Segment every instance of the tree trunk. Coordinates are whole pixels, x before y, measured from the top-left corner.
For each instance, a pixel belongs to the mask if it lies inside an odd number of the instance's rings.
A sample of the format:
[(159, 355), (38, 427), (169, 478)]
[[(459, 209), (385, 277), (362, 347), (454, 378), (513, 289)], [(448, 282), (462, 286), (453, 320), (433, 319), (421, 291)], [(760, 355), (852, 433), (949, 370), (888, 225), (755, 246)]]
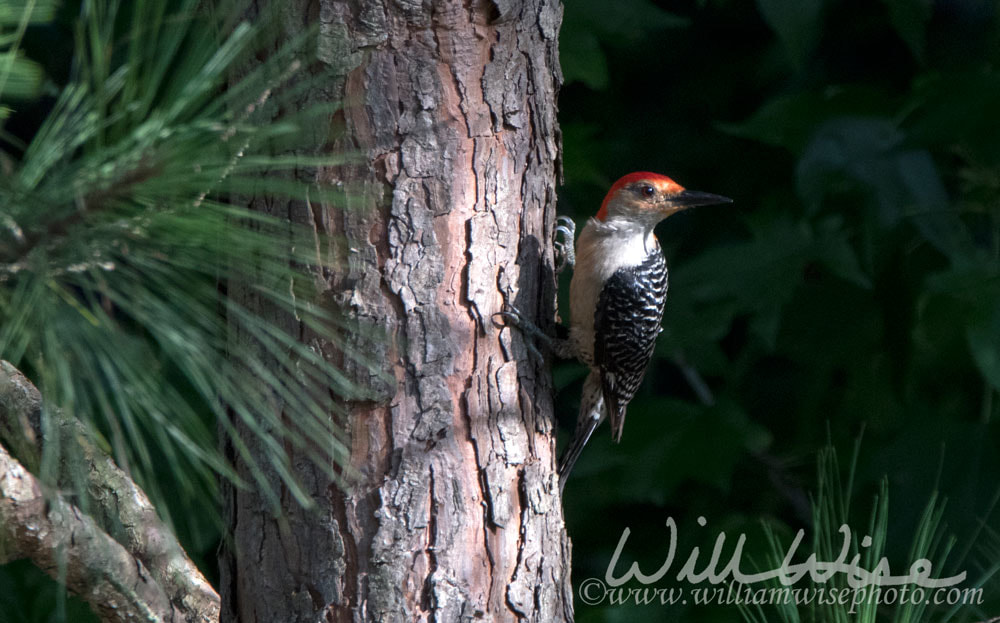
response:
[[(304, 511), (287, 495), (280, 518), (269, 511), (265, 496), (256, 490), (227, 490), (232, 537), (222, 560), (222, 620), (261, 623), (304, 621), (572, 621), (569, 555), (555, 473), (551, 386), (546, 368), (529, 356), (519, 335), (493, 325), (492, 316), (508, 303), (545, 322), (552, 317), (555, 297), (551, 250), (559, 144), (555, 99), (560, 80), (556, 40), (563, 10), (557, 0), (298, 0), (286, 15), (289, 32), (320, 22), (319, 60), (338, 70), (339, 77), (321, 97), (343, 100), (344, 139), (333, 148), (360, 152), (362, 165), (320, 172), (323, 182), (345, 182), (347, 206), (262, 206), (334, 235), (324, 250), (344, 267), (322, 278), (330, 300), (364, 327), (386, 330), (372, 359), (396, 381), (388, 382), (345, 356), (343, 364), (377, 399), (347, 405), (353, 465), (361, 476), (345, 491), (302, 457), (291, 462), (319, 509)], [(334, 347), (298, 328), (296, 332), (330, 354)], [(372, 343), (358, 338), (354, 346), (372, 352)]]

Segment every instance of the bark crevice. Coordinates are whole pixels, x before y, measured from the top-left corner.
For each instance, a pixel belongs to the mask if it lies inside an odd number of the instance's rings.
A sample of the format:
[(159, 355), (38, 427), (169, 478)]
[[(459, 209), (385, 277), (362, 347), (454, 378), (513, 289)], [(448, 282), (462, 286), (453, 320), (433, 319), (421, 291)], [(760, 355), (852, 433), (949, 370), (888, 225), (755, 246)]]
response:
[[(546, 0), (489, 3), (452, 0), (320, 0), (321, 60), (343, 70), (341, 83), (328, 92), (343, 94), (345, 136), (334, 147), (360, 150), (364, 164), (321, 171), (319, 179), (363, 191), (348, 194), (346, 205), (324, 206), (325, 218), (312, 220), (348, 242), (328, 242), (347, 264), (325, 282), (329, 299), (362, 327), (381, 327), (390, 341), (379, 347), (360, 340), (351, 346), (369, 351), (397, 382), (377, 389), (374, 400), (351, 405), (352, 461), (360, 477), (354, 488), (343, 492), (311, 472), (323, 494), (326, 522), (293, 520), (285, 543), (267, 543), (260, 566), (270, 582), (240, 577), (242, 621), (535, 621), (564, 621), (572, 619), (572, 598), (568, 575), (568, 550), (556, 485), (550, 381), (542, 363), (532, 360), (520, 337), (494, 326), (491, 319), (509, 301), (547, 322), (555, 305), (550, 248), (559, 142), (554, 99), (560, 81), (556, 52), (560, 4)], [(302, 589), (302, 582), (279, 573), (292, 549), (340, 559), (329, 588), (312, 591), (308, 607), (287, 598)], [(249, 529), (236, 535), (237, 547), (255, 547), (263, 537)], [(362, 365), (348, 364), (353, 380), (369, 385), (374, 375)], [(237, 492), (238, 503), (250, 513), (261, 503), (253, 492)], [(317, 610), (315, 592), (326, 604)]]

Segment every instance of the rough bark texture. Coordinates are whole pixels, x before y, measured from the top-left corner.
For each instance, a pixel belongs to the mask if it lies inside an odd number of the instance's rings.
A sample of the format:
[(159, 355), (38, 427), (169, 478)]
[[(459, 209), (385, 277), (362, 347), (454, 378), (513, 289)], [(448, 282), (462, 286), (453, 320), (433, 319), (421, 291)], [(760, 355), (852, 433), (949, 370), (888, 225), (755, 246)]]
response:
[[(555, 472), (551, 390), (543, 364), (530, 358), (519, 336), (494, 325), (491, 318), (507, 302), (539, 318), (552, 318), (554, 298), (551, 245), (559, 148), (554, 99), (559, 83), (556, 41), (563, 10), (557, 0), (381, 0), (321, 1), (307, 5), (304, 1), (287, 13), (289, 31), (320, 21), (319, 59), (341, 75), (322, 97), (343, 97), (346, 137), (333, 148), (360, 150), (362, 165), (321, 173), (322, 182), (344, 182), (351, 198), (346, 206), (256, 205), (345, 238), (322, 248), (344, 268), (322, 278), (331, 301), (365, 327), (386, 330), (387, 339), (357, 342), (396, 382), (386, 382), (364, 365), (342, 360), (355, 379), (372, 390), (375, 400), (348, 405), (353, 462), (360, 475), (356, 485), (343, 491), (304, 459), (292, 461), (320, 510), (302, 511), (289, 499), (278, 519), (257, 491), (230, 491), (232, 542), (222, 561), (223, 620), (245, 623), (283, 621), (567, 621), (572, 619), (568, 540), (565, 535)], [(298, 329), (299, 334), (335, 358), (333, 347)]]

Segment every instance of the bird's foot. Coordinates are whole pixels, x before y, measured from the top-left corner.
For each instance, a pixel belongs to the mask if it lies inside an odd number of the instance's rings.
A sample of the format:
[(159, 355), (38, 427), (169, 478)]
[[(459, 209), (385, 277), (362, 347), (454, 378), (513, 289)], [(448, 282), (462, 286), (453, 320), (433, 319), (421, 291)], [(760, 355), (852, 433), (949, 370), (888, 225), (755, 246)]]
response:
[(510, 306), (503, 311), (494, 314), (494, 318), (499, 317), (503, 319), (504, 325), (515, 327), (523, 334), (526, 339), (524, 341), (527, 348), (534, 358), (541, 361), (545, 358), (535, 345), (536, 340), (545, 345), (546, 340), (552, 340), (535, 325), (526, 319), (521, 312), (514, 307)]
[(550, 352), (561, 358), (569, 358), (573, 356), (572, 348), (569, 340), (553, 338), (544, 332), (533, 323), (525, 318), (523, 314), (515, 307), (509, 306), (505, 310), (494, 314), (494, 318), (499, 317), (504, 320), (504, 325), (516, 327), (526, 338), (525, 343), (531, 354), (539, 359), (544, 358), (541, 352), (536, 346), (536, 342)]
[(556, 266), (555, 270), (557, 275), (567, 268), (573, 268), (575, 264), (575, 222), (568, 217), (560, 215), (557, 219), (557, 226), (554, 233), (554, 240), (553, 242), (556, 253)]

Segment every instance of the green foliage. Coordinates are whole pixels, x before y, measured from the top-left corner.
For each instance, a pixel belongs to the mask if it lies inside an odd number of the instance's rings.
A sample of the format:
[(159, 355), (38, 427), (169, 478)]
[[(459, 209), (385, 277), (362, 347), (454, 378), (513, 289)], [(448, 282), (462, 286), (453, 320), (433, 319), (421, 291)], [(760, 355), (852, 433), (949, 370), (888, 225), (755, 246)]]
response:
[[(29, 99), (38, 95), (42, 83), (43, 71), (39, 64), (25, 57), (19, 50), (20, 43), (29, 24), (45, 23), (53, 18), (57, 5), (57, 0), (6, 0), (0, 6), (0, 92), (5, 98), (20, 99)], [(0, 105), (0, 123), (9, 113), (9, 109)]]
[[(802, 2), (709, 0), (657, 4), (688, 23), (664, 36), (637, 25), (628, 49), (591, 27), (587, 32), (604, 52), (605, 83), (578, 80), (564, 88), (560, 103), (566, 181), (559, 209), (583, 224), (615, 177), (633, 170), (662, 171), (688, 187), (733, 197), (735, 206), (706, 208), (672, 217), (659, 230), (672, 271), (663, 332), (641, 393), (630, 407), (621, 446), (611, 446), (603, 429), (596, 432), (566, 488), (566, 517), (574, 544), (574, 578), (601, 577), (623, 526), (661, 526), (667, 513), (682, 522), (701, 513), (714, 525), (749, 527), (756, 518), (768, 517), (777, 534), (789, 535), (802, 525), (813, 537), (809, 467), (820, 447), (849, 445), (864, 426), (867, 444), (854, 475), (853, 499), (881, 496), (885, 483), (893, 493), (893, 513), (877, 515), (886, 525), (885, 554), (905, 561), (931, 491), (949, 499), (940, 516), (942, 533), (987, 535), (969, 548), (970, 578), (990, 577), (1000, 528), (991, 507), (1000, 473), (997, 393), (1000, 367), (1000, 127), (995, 120), (1000, 101), (1000, 9), (992, 2)], [(579, 620), (733, 621), (734, 609), (708, 607), (620, 609), (578, 603)], [(925, 612), (919, 620), (986, 620), (1000, 611), (1000, 595), (995, 578), (987, 582), (983, 607)], [(559, 417), (570, 423), (576, 416), (579, 376), (572, 367), (557, 371)], [(567, 3), (561, 57), (571, 56), (583, 22), (571, 15), (597, 0)], [(819, 511), (833, 489), (825, 487), (816, 499)]]
[[(868, 523), (861, 526), (853, 523), (850, 511), (855, 463), (851, 465), (844, 484), (835, 449), (825, 448), (818, 455), (818, 489), (812, 505), (812, 546), (809, 550), (820, 563), (841, 560), (870, 572), (875, 571), (884, 560), (888, 567), (884, 573), (897, 577), (910, 575), (912, 563), (919, 560), (929, 561), (933, 570), (927, 575), (932, 578), (943, 578), (958, 574), (967, 561), (954, 556), (958, 539), (947, 533), (942, 521), (946, 503), (933, 493), (920, 515), (908, 550), (902, 561), (886, 555), (890, 529), (888, 483), (884, 478), (872, 502)], [(821, 603), (814, 599), (808, 603), (784, 602), (763, 607), (759, 605), (744, 605), (740, 609), (745, 620), (755, 623), (777, 620), (789, 623), (810, 622), (875, 623), (880, 620), (898, 623), (920, 623), (929, 619), (930, 601), (899, 597), (906, 594), (930, 594), (933, 590), (912, 582), (881, 585), (872, 584), (857, 589), (851, 585), (848, 573), (838, 571), (821, 582), (810, 574), (792, 587), (805, 591), (831, 591), (852, 596), (846, 603)], [(773, 530), (765, 528), (772, 549), (761, 570), (781, 569), (791, 543), (789, 539), (783, 539)], [(974, 620), (973, 609), (956, 607), (945, 620)], [(996, 572), (994, 567), (966, 586), (979, 587), (984, 585)], [(843, 525), (852, 530), (845, 555)], [(872, 595), (891, 590), (895, 598), (882, 597), (881, 602)], [(777, 578), (766, 583), (768, 588), (779, 589), (783, 586)], [(793, 564), (803, 563), (804, 555), (791, 560)], [(960, 609), (965, 613), (960, 619), (954, 616)], [(856, 447), (853, 461), (858, 460)]]
[[(211, 495), (220, 474), (243, 486), (259, 487), (279, 506), (273, 473), (301, 505), (312, 502), (293, 477), (287, 447), (331, 471), (346, 453), (342, 432), (331, 422), (339, 400), (361, 394), (320, 352), (297, 339), (303, 333), (334, 343), (349, 326), (317, 300), (314, 271), (327, 267), (316, 233), (243, 206), (255, 197), (307, 206), (339, 201), (340, 192), (295, 179), (296, 171), (341, 162), (341, 156), (304, 156), (316, 142), (304, 130), (330, 114), (330, 106), (307, 105), (306, 92), (318, 77), (309, 77), (303, 64), (311, 31), (288, 44), (276, 47), (263, 26), (232, 21), (240, 6), (231, 4), (214, 16), (201, 14), (198, 0), (145, 0), (126, 4), (85, 0), (79, 7), (72, 77), (26, 145), (13, 140), (0, 157), (8, 171), (0, 180), (0, 355), (25, 371), (38, 384), (50, 407), (59, 407), (93, 425), (116, 456), (157, 500), (163, 500), (157, 478), (169, 475), (170, 499), (192, 503)], [(215, 426), (222, 426), (238, 457), (248, 465), (245, 479), (219, 451)], [(58, 472), (59, 448), (48, 448), (40, 476), (51, 478)], [(248, 443), (269, 448), (269, 465), (256, 464), (247, 450)], [(235, 435), (234, 420), (254, 432), (253, 440)]]
[(663, 10), (648, 0), (635, 0), (624, 3), (603, 3), (571, 0), (564, 15), (564, 23), (560, 41), (562, 70), (566, 82), (580, 81), (592, 88), (600, 89), (608, 87), (608, 72), (603, 45), (628, 45), (646, 33), (681, 27), (687, 24), (685, 20)]
[(923, 61), (925, 52), (927, 27), (933, 11), (933, 0), (884, 0), (888, 7), (891, 22), (898, 35), (906, 44), (917, 60)]
[(22, 560), (3, 566), (4, 573), (0, 573), (0, 623), (60, 623), (67, 620), (76, 623), (98, 622), (97, 618), (83, 601), (77, 598), (68, 597), (58, 584), (48, 581), (48, 577), (28, 560)]
[[(187, 549), (211, 577), (219, 533), (217, 477), (262, 490), (279, 509), (279, 495), (289, 495), (307, 507), (313, 502), (293, 475), (290, 453), (330, 472), (343, 468), (347, 449), (336, 419), (340, 401), (362, 395), (320, 352), (321, 343), (363, 363), (365, 358), (342, 346), (340, 336), (355, 329), (317, 297), (318, 272), (330, 269), (329, 241), (311, 229), (288, 224), (280, 210), (306, 210), (339, 202), (342, 192), (310, 182), (306, 171), (343, 162), (339, 155), (312, 156), (327, 138), (314, 130), (325, 125), (334, 106), (309, 103), (308, 90), (325, 77), (307, 68), (312, 30), (283, 45), (269, 32), (279, 16), (264, 13), (254, 24), (241, 22), (242, 3), (216, 3), (208, 14), (199, 0), (72, 1), (58, 14), (55, 1), (21, 0), (0, 5), (0, 101), (9, 115), (0, 138), (0, 356), (23, 370), (41, 389), (48, 409), (60, 408), (86, 422), (173, 522)], [(77, 620), (79, 607), (37, 574), (26, 574), (11, 565), (0, 572), (0, 584), (24, 584), (5, 592), (4, 620)], [(48, 444), (37, 475), (69, 491), (82, 486), (79, 474), (65, 475), (62, 458), (74, 450)], [(70, 76), (54, 99), (27, 101), (41, 94), (42, 66), (24, 61), (25, 49), (47, 59), (46, 74)], [(39, 51), (39, 43), (68, 36), (75, 38), (72, 59), (54, 58)], [(40, 611), (30, 595), (60, 595), (57, 609)], [(266, 197), (277, 216), (245, 207)], [(250, 445), (266, 448), (266, 460), (258, 464), (248, 451)], [(221, 431), (235, 456), (224, 456), (218, 446)], [(238, 421), (251, 436), (236, 434)], [(75, 498), (86, 509), (87, 497)]]
[(807, 62), (817, 43), (822, 27), (822, 20), (826, 0), (757, 0), (757, 6), (761, 15), (780, 40), (787, 56), (796, 68), (800, 68)]

